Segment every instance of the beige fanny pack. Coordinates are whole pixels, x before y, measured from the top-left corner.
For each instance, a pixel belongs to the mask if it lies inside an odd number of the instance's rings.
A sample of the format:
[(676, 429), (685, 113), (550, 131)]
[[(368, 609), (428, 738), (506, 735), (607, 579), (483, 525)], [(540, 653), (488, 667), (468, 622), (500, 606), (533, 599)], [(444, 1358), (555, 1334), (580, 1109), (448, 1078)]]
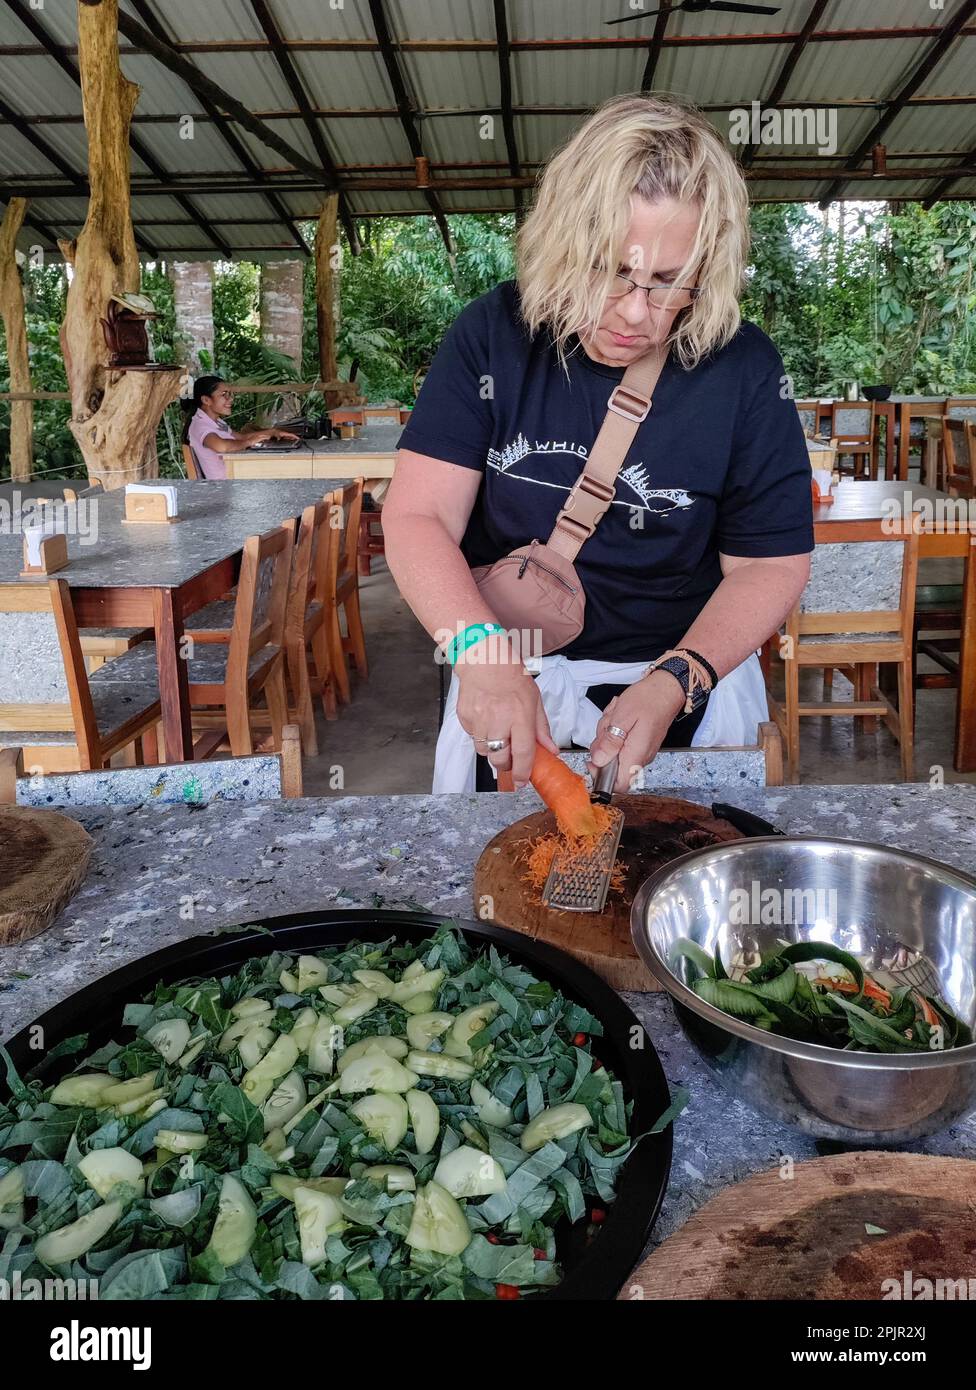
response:
[(652, 394), (668, 351), (666, 345), (631, 364), (608, 399), (608, 411), (588, 457), (586, 465), (570, 492), (547, 542), (533, 541), (490, 565), (471, 571), (481, 594), (503, 627), (540, 634), (542, 655), (567, 646), (584, 628), (585, 596), (574, 562), (583, 544), (591, 537), (614, 497), (617, 475), (640, 426), (650, 410)]

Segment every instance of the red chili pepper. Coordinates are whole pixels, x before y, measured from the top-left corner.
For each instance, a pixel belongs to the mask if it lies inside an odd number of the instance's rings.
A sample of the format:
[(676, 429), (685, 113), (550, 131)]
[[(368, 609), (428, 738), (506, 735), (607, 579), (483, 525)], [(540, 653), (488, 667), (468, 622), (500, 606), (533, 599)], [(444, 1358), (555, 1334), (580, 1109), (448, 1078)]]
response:
[(487, 1241), (492, 1244), (496, 1245), (501, 1243), (499, 1238), (494, 1232), (489, 1232), (486, 1237)]
[(502, 1300), (514, 1300), (520, 1298), (520, 1290), (514, 1285), (502, 1283), (495, 1284), (495, 1294), (497, 1299)]
[(590, 1221), (595, 1224), (600, 1224), (605, 1221), (607, 1214), (604, 1208), (593, 1208), (590, 1214)]
[(574, 1046), (580, 1047), (584, 1046), (587, 1040), (587, 1036), (584, 1032), (579, 1032), (574, 1035), (573, 1042)]
[(546, 1253), (543, 1249), (536, 1247), (533, 1251), (533, 1258), (537, 1261), (542, 1261), (547, 1259), (548, 1257)]

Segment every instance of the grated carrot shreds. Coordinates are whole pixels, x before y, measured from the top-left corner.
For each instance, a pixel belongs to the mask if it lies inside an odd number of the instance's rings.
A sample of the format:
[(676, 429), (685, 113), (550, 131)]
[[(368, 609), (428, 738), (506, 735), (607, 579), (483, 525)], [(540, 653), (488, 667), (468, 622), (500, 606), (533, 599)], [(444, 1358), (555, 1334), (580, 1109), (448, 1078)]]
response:
[[(549, 832), (530, 841), (518, 858), (518, 862), (526, 864), (522, 879), (533, 888), (541, 891), (545, 884), (554, 858), (558, 851), (565, 851), (571, 860), (575, 858), (586, 859), (592, 854), (596, 840), (609, 830), (619, 812), (599, 804), (593, 804), (591, 808), (596, 829), (596, 835), (570, 836), (558, 831)], [(611, 875), (611, 891), (622, 889), (625, 881), (624, 868), (620, 861), (616, 859)]]

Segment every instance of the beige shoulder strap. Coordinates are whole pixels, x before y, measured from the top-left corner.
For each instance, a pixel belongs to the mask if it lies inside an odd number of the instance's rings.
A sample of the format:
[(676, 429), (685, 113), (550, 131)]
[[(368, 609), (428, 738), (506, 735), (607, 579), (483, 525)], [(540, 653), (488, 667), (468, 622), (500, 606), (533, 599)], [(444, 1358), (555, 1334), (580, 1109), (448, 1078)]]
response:
[(571, 490), (548, 541), (550, 547), (572, 562), (585, 542), (592, 535), (614, 497), (616, 478), (640, 424), (650, 411), (653, 392), (670, 347), (666, 344), (630, 364), (608, 399), (608, 411), (590, 452), (584, 469)]

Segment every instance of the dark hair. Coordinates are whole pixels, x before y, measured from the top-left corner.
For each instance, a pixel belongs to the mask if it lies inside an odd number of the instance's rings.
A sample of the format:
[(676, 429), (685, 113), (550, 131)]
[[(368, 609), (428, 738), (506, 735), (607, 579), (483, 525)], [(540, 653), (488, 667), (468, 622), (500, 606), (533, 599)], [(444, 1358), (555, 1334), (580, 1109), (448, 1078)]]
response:
[(188, 441), (189, 426), (195, 413), (200, 407), (204, 396), (211, 396), (219, 385), (224, 383), (225, 379), (215, 375), (207, 375), (195, 379), (192, 397), (186, 398), (181, 402), (185, 417), (182, 434), (184, 444)]

